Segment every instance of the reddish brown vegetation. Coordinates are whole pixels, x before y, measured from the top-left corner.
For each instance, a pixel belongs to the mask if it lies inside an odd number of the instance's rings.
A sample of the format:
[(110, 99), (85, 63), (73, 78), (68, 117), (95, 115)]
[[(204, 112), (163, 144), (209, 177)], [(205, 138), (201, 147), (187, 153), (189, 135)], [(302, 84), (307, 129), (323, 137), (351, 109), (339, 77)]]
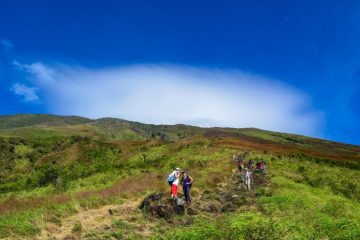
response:
[(76, 195), (77, 198), (85, 198), (93, 196), (99, 196), (106, 197), (117, 196), (126, 197), (129, 195), (135, 195), (142, 192), (150, 189), (154, 191), (159, 191), (164, 189), (164, 184), (159, 184), (159, 178), (164, 179), (166, 178), (161, 175), (149, 173), (144, 175), (131, 178), (125, 179), (117, 183), (110, 187), (100, 190), (82, 192)]
[(305, 144), (301, 145), (294, 143), (287, 143), (271, 141), (249, 136), (239, 133), (233, 133), (225, 132), (218, 130), (220, 131), (210, 131), (206, 133), (206, 136), (214, 140), (214, 144), (220, 147), (228, 147), (248, 150), (250, 151), (259, 150), (261, 151), (266, 150), (275, 153), (299, 153), (315, 157), (337, 160), (360, 160), (360, 151), (358, 147), (354, 146), (331, 142), (322, 141), (310, 138), (303, 140)]
[(38, 207), (44, 206), (48, 206), (54, 204), (61, 204), (65, 203), (71, 199), (75, 199), (77, 200), (84, 199), (96, 196), (107, 197), (122, 197), (133, 196), (137, 194), (150, 189), (154, 191), (164, 191), (165, 184), (159, 184), (159, 178), (165, 179), (165, 176), (150, 173), (145, 175), (125, 179), (117, 183), (110, 187), (100, 190), (87, 191), (81, 192), (77, 194), (72, 198), (64, 194), (60, 194), (44, 197), (32, 197), (23, 199), (11, 198), (11, 197), (4, 201), (0, 203), (0, 214), (11, 212), (15, 212)]
[(52, 204), (61, 204), (67, 202), (69, 199), (69, 197), (63, 194), (57, 194), (59, 195), (55, 195), (46, 197), (32, 197), (23, 199), (19, 199), (13, 198), (11, 197), (0, 203), (0, 214), (2, 214), (10, 212), (15, 212), (25, 210), (27, 209), (39, 207)]

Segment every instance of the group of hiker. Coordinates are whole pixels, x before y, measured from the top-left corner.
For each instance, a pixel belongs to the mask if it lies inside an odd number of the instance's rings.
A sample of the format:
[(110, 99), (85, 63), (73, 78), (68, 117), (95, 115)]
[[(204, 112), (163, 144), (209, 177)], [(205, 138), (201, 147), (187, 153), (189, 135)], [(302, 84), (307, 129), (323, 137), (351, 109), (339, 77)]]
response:
[[(181, 171), (180, 168), (175, 168), (168, 176), (167, 181), (171, 188), (171, 198), (175, 200), (179, 200), (178, 197), (178, 192), (179, 184), (181, 184), (183, 188), (183, 192), (187, 205), (191, 205), (191, 199), (190, 192), (193, 181), (193, 179), (187, 171)], [(255, 163), (251, 158), (247, 161), (246, 161), (249, 157), (247, 151), (243, 154), (233, 155), (233, 161), (235, 161), (240, 174), (244, 175), (244, 181), (247, 186), (248, 190), (250, 190), (250, 179), (253, 172), (261, 173), (265, 175), (266, 171), (266, 163), (264, 160), (260, 160)]]
[(183, 187), (183, 194), (184, 194), (187, 205), (190, 205), (191, 203), (190, 190), (193, 182), (193, 178), (191, 178), (187, 171), (181, 171), (180, 168), (175, 168), (173, 172), (168, 175), (168, 182), (171, 187), (171, 198), (176, 200), (178, 196), (178, 186), (180, 183)]
[(251, 172), (259, 172), (265, 175), (266, 173), (266, 161), (264, 160), (260, 160), (255, 163), (251, 157), (247, 162), (246, 159), (248, 158), (248, 154), (246, 153), (243, 154), (233, 155), (233, 161), (235, 161), (237, 165), (237, 167), (240, 173), (244, 171), (248, 170)]
[[(235, 174), (240, 174), (241, 178), (249, 192), (251, 188), (252, 176), (253, 173), (260, 173), (264, 175), (266, 174), (266, 162), (263, 160), (259, 160), (255, 163), (253, 159), (249, 158), (249, 153), (245, 152), (246, 153), (236, 155), (234, 154), (232, 158), (236, 163), (237, 165), (238, 173), (236, 173), (237, 169), (233, 169), (236, 171), (232, 173)], [(246, 161), (248, 159), (250, 160)]]

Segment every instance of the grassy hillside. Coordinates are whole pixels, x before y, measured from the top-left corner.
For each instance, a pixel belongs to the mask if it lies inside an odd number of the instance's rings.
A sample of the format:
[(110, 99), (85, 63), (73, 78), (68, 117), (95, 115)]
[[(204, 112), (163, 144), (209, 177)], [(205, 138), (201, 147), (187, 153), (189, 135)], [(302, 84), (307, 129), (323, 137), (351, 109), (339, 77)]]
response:
[[(213, 128), (209, 129), (180, 125), (149, 125), (110, 118), (94, 120), (78, 117), (62, 117), (51, 115), (16, 115), (0, 117), (0, 238), (17, 239), (360, 239), (360, 147), (289, 134), (250, 129)], [(182, 216), (176, 216), (169, 220), (150, 216), (138, 208), (143, 198), (154, 192), (169, 191), (165, 176), (176, 166), (189, 170), (195, 181), (192, 190), (194, 215), (187, 213)], [(249, 192), (235, 186), (232, 170), (236, 165), (231, 160), (231, 155), (249, 152), (248, 159), (267, 161), (268, 171), (265, 181)], [(223, 194), (238, 195), (240, 200), (236, 201), (223, 199)], [(113, 209), (114, 214), (109, 214), (109, 209)]]
[(90, 122), (91, 120), (85, 118), (74, 116), (58, 116), (46, 114), (17, 114), (19, 115), (4, 116), (0, 116), (0, 129), (5, 129), (10, 128), (21, 127), (41, 125), (51, 126), (72, 125), (80, 124)]

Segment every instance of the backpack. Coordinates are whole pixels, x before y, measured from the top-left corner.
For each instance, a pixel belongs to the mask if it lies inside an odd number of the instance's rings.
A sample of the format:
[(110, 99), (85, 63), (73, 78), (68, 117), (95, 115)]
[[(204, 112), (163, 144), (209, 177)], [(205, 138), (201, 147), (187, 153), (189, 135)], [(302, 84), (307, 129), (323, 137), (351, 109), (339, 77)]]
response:
[(175, 175), (176, 174), (172, 173), (168, 175), (167, 181), (169, 182), (173, 182), (175, 179)]
[(263, 162), (260, 162), (259, 165), (259, 169), (263, 169)]
[(177, 198), (177, 201), (176, 202), (177, 206), (183, 206), (183, 200), (181, 198)]

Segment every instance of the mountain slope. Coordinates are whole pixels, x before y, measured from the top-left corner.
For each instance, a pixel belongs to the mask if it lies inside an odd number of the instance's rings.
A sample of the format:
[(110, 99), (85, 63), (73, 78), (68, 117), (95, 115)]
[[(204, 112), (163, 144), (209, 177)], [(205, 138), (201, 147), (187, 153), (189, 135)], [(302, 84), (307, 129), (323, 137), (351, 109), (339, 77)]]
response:
[(74, 116), (58, 116), (47, 114), (17, 114), (19, 115), (0, 116), (0, 129), (14, 128), (19, 127), (23, 127), (41, 125), (50, 126), (73, 125), (87, 123), (92, 120), (86, 118)]
[[(49, 115), (16, 115), (0, 117), (0, 238), (21, 239), (150, 239), (285, 239), (358, 239), (360, 235), (360, 181), (358, 177), (360, 170), (360, 147), (301, 136), (274, 132), (251, 128), (242, 129), (222, 128), (202, 128), (183, 125), (150, 125), (111, 118), (93, 120), (79, 117), (68, 117)], [(188, 208), (185, 215), (173, 217), (169, 220), (155, 218), (137, 208), (143, 198), (154, 192), (169, 192), (165, 176), (176, 166), (189, 170), (195, 180), (192, 192), (194, 200), (193, 209), (198, 215), (189, 215)], [(260, 185), (248, 192), (241, 187), (241, 180), (232, 174), (235, 164), (231, 159), (232, 155), (248, 153), (246, 160), (266, 160), (268, 171), (265, 182), (270, 184)], [(228, 198), (223, 198), (225, 189), (232, 189)], [(231, 200), (233, 195), (238, 195), (239, 200)], [(109, 208), (113, 209), (112, 214), (107, 213)]]
[(56, 136), (68, 136), (75, 135), (100, 137), (105, 140), (137, 140), (158, 139), (170, 141), (175, 141), (182, 138), (191, 137), (197, 135), (202, 135), (211, 138), (220, 138), (242, 140), (244, 145), (250, 144), (254, 147), (283, 151), (303, 152), (321, 157), (342, 160), (360, 160), (359, 146), (345, 144), (291, 134), (280, 133), (251, 128), (236, 129), (230, 128), (204, 128), (182, 125), (161, 125), (145, 124), (113, 118), (105, 118), (94, 120), (73, 116), (39, 115), (15, 115), (13, 116), (0, 116), (0, 136), (10, 136), (17, 135), (23, 138), (37, 134), (37, 139), (43, 136), (35, 131), (44, 132), (44, 137), (48, 137), (46, 133), (51, 133)]

